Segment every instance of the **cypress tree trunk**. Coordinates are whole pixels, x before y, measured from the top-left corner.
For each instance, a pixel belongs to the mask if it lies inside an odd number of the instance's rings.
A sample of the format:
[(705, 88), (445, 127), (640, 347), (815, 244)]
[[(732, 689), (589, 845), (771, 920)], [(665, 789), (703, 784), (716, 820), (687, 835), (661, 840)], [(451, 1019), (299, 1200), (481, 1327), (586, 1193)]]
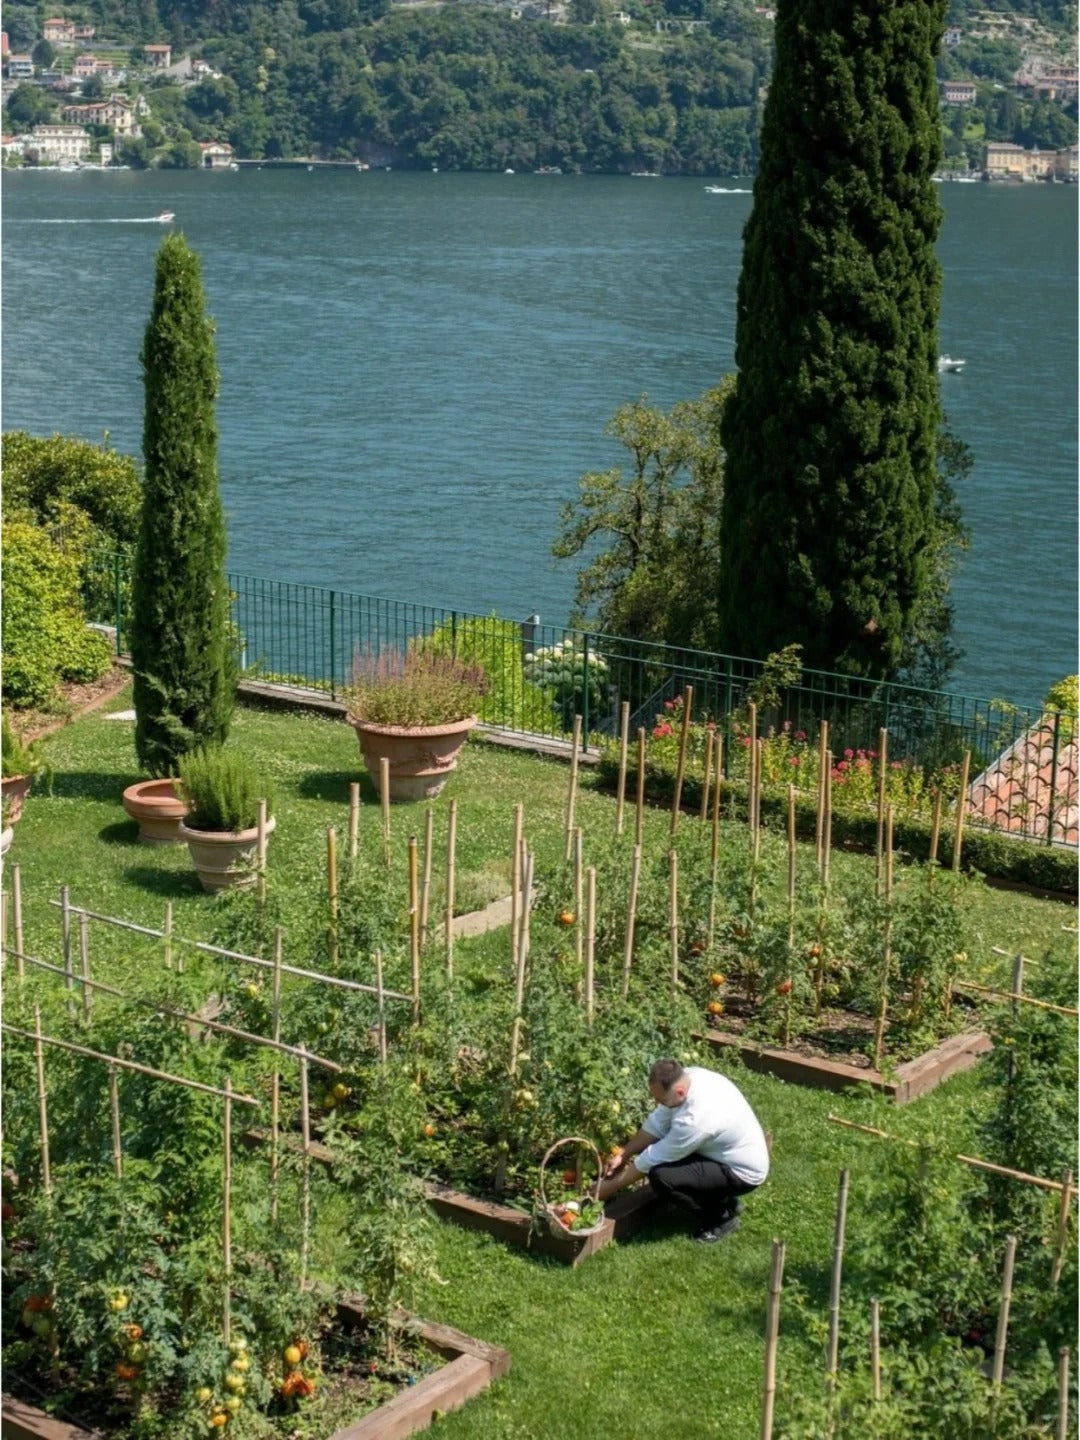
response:
[(763, 119), (761, 162), (745, 237), (736, 326), (737, 387), (721, 422), (726, 454), (719, 620), (725, 649), (757, 658), (799, 642), (807, 665), (879, 677), (894, 674), (932, 578), (939, 399), (936, 363), (940, 276), (934, 249), (941, 213), (931, 180), (941, 149), (934, 61), (944, 24), (944, 0), (779, 0), (776, 21), (776, 65)]
[(139, 765), (156, 777), (175, 774), (182, 754), (226, 739), (234, 703), (236, 670), (230, 643), (229, 600), (225, 574), (226, 534), (217, 476), (217, 437), (214, 414), (217, 381), (212, 324), (206, 315), (198, 258), (180, 235), (170, 235), (161, 245), (157, 259), (153, 305), (141, 355), (145, 398), (144, 441), (145, 477), (133, 582), (133, 613), (130, 631), (136, 716), (135, 743)]

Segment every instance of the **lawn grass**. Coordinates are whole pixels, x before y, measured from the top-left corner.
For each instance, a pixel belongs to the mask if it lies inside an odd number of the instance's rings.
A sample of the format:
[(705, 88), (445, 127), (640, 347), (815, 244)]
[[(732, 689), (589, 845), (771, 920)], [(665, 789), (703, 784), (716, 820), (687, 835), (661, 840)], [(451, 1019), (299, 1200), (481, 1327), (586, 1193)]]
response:
[[(437, 1226), (441, 1284), (426, 1287), (420, 1311), (512, 1351), (510, 1377), (439, 1424), (437, 1434), (481, 1440), (598, 1440), (604, 1437), (747, 1438), (757, 1433), (766, 1288), (773, 1236), (787, 1241), (787, 1273), (821, 1303), (826, 1298), (837, 1173), (846, 1164), (852, 1171), (852, 1216), (859, 1216), (860, 1183), (874, 1168), (882, 1143), (828, 1123), (830, 1110), (909, 1136), (934, 1131), (970, 1154), (986, 1097), (977, 1070), (958, 1077), (908, 1110), (894, 1111), (872, 1094), (834, 1096), (785, 1085), (726, 1060), (716, 1062), (744, 1088), (774, 1140), (772, 1177), (749, 1201), (740, 1233), (716, 1246), (694, 1245), (677, 1221), (660, 1218), (640, 1236), (605, 1250), (574, 1271), (447, 1225)], [(26, 952), (57, 962), (60, 946), (59, 915), (49, 903), (66, 883), (73, 904), (157, 927), (170, 900), (177, 936), (209, 938), (217, 902), (201, 891), (184, 847), (140, 847), (119, 803), (123, 787), (137, 779), (129, 723), (97, 713), (62, 730), (48, 742), (55, 775), (53, 795), (31, 794), (8, 859), (20, 865)], [(341, 722), (244, 708), (238, 711), (231, 743), (247, 752), (275, 781), (277, 828), (269, 847), (269, 885), (298, 890), (324, 885), (326, 826), (335, 824), (344, 850), (350, 782), (362, 777), (355, 735)], [(527, 834), (542, 868), (561, 859), (568, 768), (473, 741), (436, 807), (436, 835), (444, 833), (447, 798), (457, 796), (459, 884), (486, 899), (508, 886), (513, 805), (523, 802)], [(983, 888), (975, 899), (971, 972), (1001, 983), (1011, 967), (992, 947), (1072, 966), (1076, 909), (1020, 894)], [(145, 992), (161, 953), (138, 938), (95, 926), (92, 932), (93, 975)], [(789, 1308), (782, 1321), (781, 1380), (795, 1387), (823, 1383), (821, 1351)], [(614, 801), (583, 778), (576, 816), (588, 837), (613, 830)], [(393, 865), (404, 881), (408, 836), (423, 831), (422, 805), (393, 811)], [(379, 847), (378, 810), (370, 784), (363, 776), (362, 846)], [(462, 966), (496, 964), (498, 936), (461, 945)], [(658, 810), (647, 815), (647, 832), (660, 847), (670, 818)], [(867, 856), (836, 854), (834, 868), (873, 867)], [(131, 703), (124, 693), (109, 708), (118, 711)], [(56, 985), (39, 976), (27, 984)]]

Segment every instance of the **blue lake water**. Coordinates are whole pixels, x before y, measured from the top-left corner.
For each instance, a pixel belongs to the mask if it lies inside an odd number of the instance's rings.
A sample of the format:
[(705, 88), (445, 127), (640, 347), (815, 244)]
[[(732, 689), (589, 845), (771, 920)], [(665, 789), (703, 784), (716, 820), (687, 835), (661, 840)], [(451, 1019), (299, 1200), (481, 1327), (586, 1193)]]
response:
[[(200, 255), (218, 339), (220, 460), (233, 570), (480, 611), (563, 622), (572, 602), (574, 565), (549, 556), (561, 503), (574, 496), (580, 474), (622, 461), (603, 428), (617, 406), (644, 393), (663, 406), (699, 394), (733, 368), (734, 302), (750, 193), (708, 194), (702, 180), (392, 173), (345, 170), (247, 170), (236, 173), (5, 174), (3, 221), (3, 427), (110, 439), (138, 456), (143, 422), (139, 353), (162, 230), (151, 218), (167, 207)], [(960, 495), (974, 539), (955, 583), (958, 638), (966, 651), (955, 685), (978, 695), (1037, 701), (1054, 680), (1077, 669), (1077, 192), (1074, 186), (941, 186), (946, 218), (939, 246), (945, 277), (940, 349), (968, 360), (965, 373), (941, 377), (952, 428), (973, 450), (976, 469)]]

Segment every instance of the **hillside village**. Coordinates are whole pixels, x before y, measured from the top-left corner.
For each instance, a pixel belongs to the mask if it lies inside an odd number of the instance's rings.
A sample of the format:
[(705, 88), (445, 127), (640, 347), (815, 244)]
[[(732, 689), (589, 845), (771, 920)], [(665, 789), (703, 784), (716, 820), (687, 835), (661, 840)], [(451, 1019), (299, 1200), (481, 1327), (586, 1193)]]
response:
[[(331, 149), (289, 156), (262, 150), (248, 128), (233, 122), (219, 100), (222, 87), (243, 90), (247, 77), (227, 76), (198, 51), (214, 45), (157, 40), (132, 45), (79, 18), (53, 13), (29, 45), (25, 27), (15, 50), (7, 32), (0, 33), (3, 110), (2, 158), (6, 166), (236, 168), (241, 160), (333, 158), (366, 164), (366, 156)], [(979, 11), (948, 27), (938, 67), (945, 156), (941, 178), (1071, 181), (1078, 180), (1077, 112), (1080, 75), (1066, 43), (1032, 15)], [(623, 0), (628, 9), (609, 8), (604, 0), (570, 0), (570, 4), (493, 0), (465, 5), (464, 0), (402, 0), (393, 7), (400, 13), (494, 10), (525, 23), (605, 26), (635, 53), (659, 52), (716, 28), (708, 0), (698, 5), (696, 19), (667, 11), (662, 0)], [(769, 5), (752, 5), (753, 19), (770, 30), (776, 11)], [(758, 70), (757, 102), (767, 93), (768, 74)], [(261, 66), (255, 88), (266, 88)]]

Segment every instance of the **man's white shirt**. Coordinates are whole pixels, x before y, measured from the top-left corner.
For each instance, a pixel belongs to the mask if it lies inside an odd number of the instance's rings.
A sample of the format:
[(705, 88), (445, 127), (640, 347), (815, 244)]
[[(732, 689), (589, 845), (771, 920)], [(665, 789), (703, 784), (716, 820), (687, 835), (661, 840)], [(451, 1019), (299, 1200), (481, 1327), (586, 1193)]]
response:
[(674, 1108), (659, 1105), (644, 1122), (643, 1129), (657, 1139), (633, 1159), (636, 1168), (645, 1175), (656, 1165), (679, 1161), (694, 1153), (726, 1164), (739, 1179), (754, 1187), (764, 1182), (769, 1172), (769, 1154), (763, 1130), (748, 1102), (733, 1082), (716, 1072), (700, 1067), (689, 1067), (690, 1088), (684, 1104)]

